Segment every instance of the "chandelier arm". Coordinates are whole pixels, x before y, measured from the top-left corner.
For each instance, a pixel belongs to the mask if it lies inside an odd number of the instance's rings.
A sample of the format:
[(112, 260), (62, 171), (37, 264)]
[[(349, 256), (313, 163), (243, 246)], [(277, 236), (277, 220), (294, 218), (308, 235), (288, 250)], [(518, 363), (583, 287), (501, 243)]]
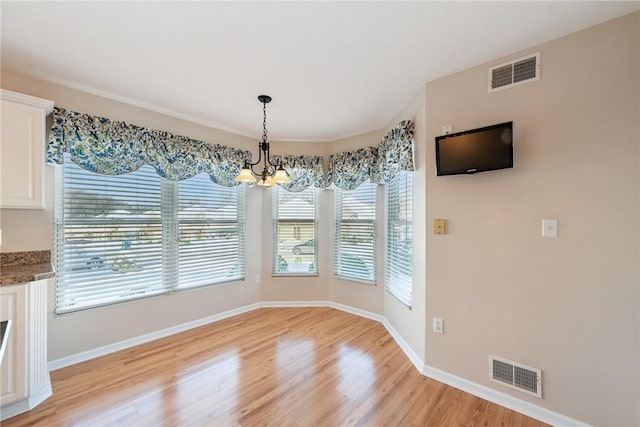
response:
[(253, 171), (253, 166), (255, 166), (259, 164), (261, 162), (262, 158), (262, 151), (261, 146), (259, 150), (259, 155), (258, 160), (254, 163), (249, 163), (250, 166)]

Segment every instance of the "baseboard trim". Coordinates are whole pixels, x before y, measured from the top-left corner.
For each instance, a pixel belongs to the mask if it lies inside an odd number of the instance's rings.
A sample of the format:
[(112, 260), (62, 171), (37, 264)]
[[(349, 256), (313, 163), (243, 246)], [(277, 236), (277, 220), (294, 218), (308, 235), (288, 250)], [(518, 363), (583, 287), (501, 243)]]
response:
[(590, 425), (585, 423), (476, 383), (425, 364), (388, 320), (384, 316), (354, 307), (330, 301), (317, 300), (315, 301), (267, 301), (251, 304), (172, 327), (69, 356), (49, 362), (48, 366), (50, 371), (58, 369), (168, 336), (254, 310), (261, 308), (308, 307), (328, 307), (382, 323), (386, 329), (418, 371), (423, 375), (471, 394), (478, 397), (552, 425), (572, 427), (585, 427)]
[(383, 317), (382, 323), (389, 333), (394, 339), (398, 345), (420, 373), (423, 374), (424, 363), (399, 333), (387, 319)]
[(99, 357), (145, 343), (172, 335), (181, 332), (234, 316), (254, 310), (261, 307), (261, 303), (256, 303), (244, 306), (192, 321), (129, 339), (75, 354), (48, 362), (49, 371), (51, 371)]
[(312, 300), (310, 301), (264, 301), (260, 303), (260, 307), (265, 308), (284, 308), (307, 307), (328, 307), (330, 303), (329, 301), (319, 300)]
[(421, 371), (423, 375), (478, 397), (554, 426), (573, 427), (587, 427), (590, 425), (558, 413), (501, 392), (430, 366), (424, 365)]
[(34, 408), (52, 395), (52, 388), (48, 375), (47, 377), (45, 385), (38, 391), (29, 397), (16, 402), (11, 403), (2, 407), (0, 411), (0, 422), (28, 411)]
[(328, 300), (328, 307), (332, 308), (348, 313), (352, 314), (375, 321), (382, 323), (384, 319), (382, 315), (374, 313), (357, 308), (334, 302)]

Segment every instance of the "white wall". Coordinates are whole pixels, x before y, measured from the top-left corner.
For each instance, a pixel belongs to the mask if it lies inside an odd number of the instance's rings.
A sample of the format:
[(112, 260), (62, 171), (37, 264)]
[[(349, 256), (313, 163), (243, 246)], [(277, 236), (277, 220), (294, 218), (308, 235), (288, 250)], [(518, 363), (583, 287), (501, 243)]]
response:
[[(427, 325), (433, 316), (445, 318), (445, 335), (426, 333), (426, 364), (575, 418), (596, 425), (640, 425), (639, 276), (640, 188), (639, 181), (640, 101), (640, 13), (636, 13), (426, 84), (427, 139), (426, 223), (429, 228), (435, 218), (447, 218), (449, 231), (446, 235), (427, 234)], [(514, 124), (515, 168), (473, 175), (434, 177), (434, 140), (444, 124), (454, 124), (454, 132), (512, 120)], [(542, 401), (488, 382), (488, 354), (504, 357), (543, 370), (543, 397)], [(541, 51), (541, 80), (491, 94), (487, 92), (487, 68), (535, 51)], [(556, 239), (541, 238), (541, 219), (558, 218), (559, 234)]]

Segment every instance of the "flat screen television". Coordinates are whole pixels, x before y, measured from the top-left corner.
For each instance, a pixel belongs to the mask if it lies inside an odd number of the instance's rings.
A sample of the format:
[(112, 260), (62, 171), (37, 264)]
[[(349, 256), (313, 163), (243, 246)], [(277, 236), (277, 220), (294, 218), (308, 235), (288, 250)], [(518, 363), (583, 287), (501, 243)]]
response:
[(436, 176), (463, 174), (470, 174), (513, 167), (513, 142), (512, 121), (481, 128), (439, 136), (435, 138), (436, 159)]

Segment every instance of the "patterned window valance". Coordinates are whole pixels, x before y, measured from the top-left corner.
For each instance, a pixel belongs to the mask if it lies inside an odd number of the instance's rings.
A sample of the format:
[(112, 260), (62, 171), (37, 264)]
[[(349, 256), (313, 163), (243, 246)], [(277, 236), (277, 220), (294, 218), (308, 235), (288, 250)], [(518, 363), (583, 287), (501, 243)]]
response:
[(117, 175), (133, 172), (145, 164), (154, 167), (159, 175), (165, 178), (176, 181), (190, 178), (200, 173), (207, 173), (214, 183), (224, 186), (236, 186), (235, 178), (245, 160), (250, 160), (252, 155), (249, 151), (193, 139), (161, 131), (136, 126), (127, 123), (70, 111), (54, 107), (54, 118), (47, 148), (47, 163), (62, 164), (64, 152), (70, 153), (72, 161), (87, 170), (106, 175)]
[(321, 189), (325, 188), (323, 165), (323, 159), (321, 156), (293, 155), (274, 155), (272, 160), (276, 163), (281, 162), (282, 166), (287, 172), (291, 180), (291, 184), (281, 185), (281, 187), (290, 192), (300, 192), (312, 186)]
[(330, 155), (329, 160), (327, 181), (329, 185), (332, 184), (344, 190), (351, 190), (356, 188), (367, 180), (374, 182), (378, 182), (378, 167), (377, 163), (378, 155), (378, 149), (375, 147), (365, 147), (357, 150)]
[(378, 178), (380, 183), (389, 182), (401, 171), (414, 171), (413, 141), (414, 129), (414, 125), (413, 121), (402, 121), (395, 127), (389, 131), (381, 142), (378, 147)]
[(391, 129), (377, 147), (368, 147), (352, 151), (335, 154), (329, 157), (328, 185), (333, 184), (341, 189), (348, 190), (354, 189), (367, 180), (378, 183), (388, 182), (401, 171), (414, 171), (413, 140), (414, 123), (410, 121), (402, 121), (395, 127)]

